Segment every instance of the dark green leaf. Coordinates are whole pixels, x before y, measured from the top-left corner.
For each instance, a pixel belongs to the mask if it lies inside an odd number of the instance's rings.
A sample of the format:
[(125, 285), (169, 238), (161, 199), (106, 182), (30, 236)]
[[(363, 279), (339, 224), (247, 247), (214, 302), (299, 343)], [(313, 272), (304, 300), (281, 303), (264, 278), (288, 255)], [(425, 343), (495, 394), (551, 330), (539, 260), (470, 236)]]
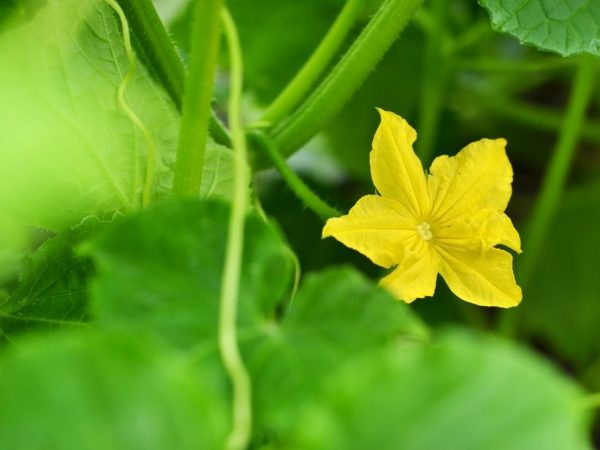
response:
[(394, 450), (401, 449), (420, 450), (443, 449), (478, 450), (549, 449), (592, 449), (586, 436), (589, 417), (580, 391), (554, 369), (527, 352), (494, 338), (452, 333), (441, 336), (432, 346), (415, 346), (393, 347), (346, 364), (328, 382), (328, 388), (297, 422), (295, 441), (285, 448), (343, 450), (362, 449)]
[(45, 242), (27, 260), (17, 288), (5, 303), (0, 304), (0, 328), (2, 337), (7, 339), (16, 332), (33, 328), (53, 329), (64, 326), (77, 326), (87, 319), (88, 305), (87, 280), (91, 268), (89, 262), (75, 255), (74, 248), (81, 242), (97, 233), (106, 224), (93, 217), (89, 217), (77, 226), (62, 232)]
[(511, 34), (523, 42), (542, 49), (558, 53), (564, 56), (583, 53), (589, 53), (600, 56), (600, 2), (593, 0), (479, 0), (480, 4), (488, 10), (492, 25), (496, 30)]
[(122, 335), (100, 337), (94, 336), (71, 335), (25, 342), (0, 356), (0, 397), (0, 448), (14, 450), (161, 450), (169, 449), (189, 450), (222, 448), (227, 425), (227, 411), (221, 387), (196, 367), (192, 370), (188, 361), (164, 353), (158, 348), (151, 349)]
[[(229, 208), (224, 204), (206, 201), (182, 200), (161, 204), (117, 221), (85, 248), (85, 253), (91, 256), (96, 266), (97, 275), (91, 284), (95, 315), (100, 324), (120, 327), (131, 330), (144, 330), (163, 337), (181, 346), (190, 346), (216, 337), (221, 277), (224, 260), (229, 214)], [(293, 260), (290, 250), (285, 246), (276, 230), (253, 213), (247, 218), (243, 266), (240, 294), (240, 320), (242, 328), (273, 315), (275, 308), (289, 293), (293, 270)]]
[(537, 267), (530, 285), (524, 293), (524, 300), (519, 312), (523, 315), (523, 324), (535, 335), (551, 345), (566, 360), (580, 367), (584, 367), (598, 359), (600, 352), (600, 335), (597, 330), (600, 319), (600, 278), (598, 274), (598, 256), (600, 252), (600, 185), (596, 184), (572, 191), (564, 196), (559, 210), (553, 220)]

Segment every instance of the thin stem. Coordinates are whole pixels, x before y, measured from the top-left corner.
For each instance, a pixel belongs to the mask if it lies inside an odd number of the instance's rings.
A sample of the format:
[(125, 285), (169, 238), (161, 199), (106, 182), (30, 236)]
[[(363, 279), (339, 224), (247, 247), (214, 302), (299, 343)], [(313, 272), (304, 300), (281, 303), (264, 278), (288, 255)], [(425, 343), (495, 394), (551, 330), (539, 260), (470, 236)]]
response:
[(224, 366), (231, 380), (233, 391), (233, 402), (232, 407), (233, 423), (227, 442), (227, 450), (242, 450), (246, 448), (250, 439), (252, 424), (251, 393), (251, 381), (239, 351), (237, 337), (237, 308), (244, 241), (244, 229), (247, 204), (247, 191), (249, 182), (245, 168), (247, 164), (247, 151), (241, 116), (242, 87), (243, 71), (241, 50), (236, 26), (227, 10), (222, 9), (222, 18), (227, 45), (229, 50), (231, 70), (231, 86), (228, 107), (233, 146), (235, 154), (234, 179), (234, 187), (228, 231), (228, 237), (221, 290), (219, 326), (219, 347)]
[[(144, 140), (146, 147), (146, 170), (143, 190), (142, 191), (142, 206), (146, 206), (150, 204), (153, 185), (156, 162), (156, 145), (154, 139), (146, 126), (136, 113), (132, 110), (127, 101), (125, 95), (128, 84), (132, 80), (136, 70), (137, 64), (137, 60), (132, 47), (131, 38), (128, 21), (123, 10), (115, 0), (104, 0), (118, 15), (121, 25), (124, 47), (129, 66), (127, 71), (118, 88), (117, 95), (119, 107), (140, 132)], [(136, 171), (134, 184), (137, 189), (137, 169)], [(139, 156), (135, 153), (136, 165)]]
[[(153, 69), (158, 79), (178, 109), (182, 108), (186, 70), (172, 41), (151, 0), (118, 0), (139, 43), (145, 59)], [(229, 133), (215, 115), (212, 112), (210, 120), (210, 132), (216, 142), (225, 145), (230, 145)]]
[(445, 21), (448, 5), (447, 0), (433, 0), (431, 4), (433, 9), (433, 14), (435, 25), (428, 35), (423, 62), (423, 79), (420, 99), (417, 149), (422, 162), (427, 166), (432, 156), (442, 107), (445, 88), (448, 59), (448, 52), (444, 50), (445, 38)]
[(453, 68), (457, 69), (487, 72), (534, 72), (570, 68), (576, 63), (577, 59), (573, 58), (553, 57), (541, 59), (536, 61), (518, 60), (508, 60), (489, 58), (485, 59), (453, 58), (452, 63)]
[(453, 39), (452, 46), (452, 51), (456, 53), (476, 44), (480, 43), (485, 36), (492, 33), (489, 22), (488, 20), (481, 20), (472, 25), (460, 35)]
[(289, 156), (302, 146), (336, 115), (365, 80), (375, 66), (386, 52), (421, 4), (423, 0), (385, 0), (357, 39), (339, 62), (317, 88), (285, 123), (270, 133), (274, 144), (285, 156)]
[[(563, 120), (562, 115), (558, 112), (528, 104), (517, 100), (495, 95), (491, 97), (481, 95), (479, 99), (486, 109), (505, 117), (522, 123), (531, 126), (550, 131), (554, 131), (560, 127)], [(595, 142), (600, 142), (600, 123), (596, 121), (585, 121), (581, 126), (580, 135), (582, 139)]]
[[(549, 226), (560, 200), (576, 148), (582, 126), (593, 88), (594, 72), (594, 61), (590, 58), (584, 58), (578, 64), (564, 120), (561, 126), (559, 136), (543, 180), (540, 192), (523, 235), (524, 251), (517, 267), (517, 279), (523, 288), (525, 292), (540, 256)], [(514, 311), (506, 311), (500, 316), (498, 327), (504, 335), (512, 336), (516, 332), (518, 316)]]
[(329, 205), (313, 192), (289, 166), (265, 134), (257, 130), (248, 131), (248, 136), (252, 140), (254, 147), (262, 150), (265, 152), (281, 175), (283, 179), (294, 193), (306, 206), (323, 219), (339, 216), (343, 214)]
[(365, 4), (365, 0), (347, 0), (342, 10), (329, 30), (317, 48), (298, 73), (267, 109), (260, 122), (260, 126), (268, 126), (278, 122), (292, 111), (306, 96), (309, 90), (319, 78), (330, 63), (332, 58), (336, 55), (356, 21)]
[(581, 128), (592, 93), (594, 76), (594, 61), (590, 58), (585, 58), (579, 64), (576, 71), (574, 83), (572, 88), (566, 113), (552, 157), (543, 179), (541, 190), (533, 209), (530, 221), (524, 233), (524, 253), (519, 270), (519, 276), (521, 284), (526, 285), (528, 282), (536, 263), (552, 218), (561, 197), (579, 137)]
[(220, 15), (224, 0), (195, 0), (193, 14), (193, 26), (190, 59), (182, 110), (182, 115), (175, 167), (173, 190), (175, 194), (197, 196), (200, 190), (203, 171), (205, 149), (208, 135), (209, 121), (214, 79), (221, 33), (221, 26)]

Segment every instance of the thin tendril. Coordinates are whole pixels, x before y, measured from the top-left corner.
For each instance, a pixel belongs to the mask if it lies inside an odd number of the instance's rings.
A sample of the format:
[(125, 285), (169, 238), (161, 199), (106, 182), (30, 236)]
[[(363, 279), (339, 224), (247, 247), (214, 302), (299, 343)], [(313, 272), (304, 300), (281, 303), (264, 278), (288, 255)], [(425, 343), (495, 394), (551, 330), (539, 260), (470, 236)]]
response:
[(244, 240), (244, 231), (247, 202), (248, 179), (246, 173), (247, 153), (246, 142), (241, 117), (241, 105), (243, 72), (241, 50), (236, 26), (227, 10), (223, 8), (222, 13), (223, 26), (229, 53), (231, 72), (230, 91), (228, 111), (232, 142), (235, 154), (234, 187), (222, 284), (220, 303), (219, 330), (219, 345), (222, 361), (233, 387), (232, 413), (232, 426), (226, 444), (227, 450), (242, 450), (247, 447), (250, 439), (252, 427), (251, 381), (239, 350), (237, 332), (237, 313)]
[(128, 60), (129, 66), (128, 71), (121, 81), (117, 93), (119, 106), (124, 113), (138, 129), (141, 133), (145, 142), (147, 151), (146, 171), (143, 191), (142, 196), (142, 206), (147, 206), (150, 202), (156, 162), (156, 146), (152, 135), (142, 121), (130, 107), (126, 100), (125, 93), (128, 84), (132, 80), (136, 70), (137, 64), (137, 60), (132, 47), (130, 31), (127, 19), (119, 4), (113, 0), (104, 0), (116, 13), (119, 17), (121, 24), (124, 48)]

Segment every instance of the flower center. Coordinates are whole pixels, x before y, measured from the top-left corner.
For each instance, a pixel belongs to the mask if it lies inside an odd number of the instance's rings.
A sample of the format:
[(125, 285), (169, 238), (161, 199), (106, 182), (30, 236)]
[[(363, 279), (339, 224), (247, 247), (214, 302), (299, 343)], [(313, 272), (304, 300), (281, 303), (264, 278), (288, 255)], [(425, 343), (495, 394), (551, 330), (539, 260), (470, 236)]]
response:
[(416, 226), (416, 230), (419, 235), (423, 240), (427, 241), (432, 239), (433, 235), (432, 233), (430, 224), (426, 222), (422, 222)]

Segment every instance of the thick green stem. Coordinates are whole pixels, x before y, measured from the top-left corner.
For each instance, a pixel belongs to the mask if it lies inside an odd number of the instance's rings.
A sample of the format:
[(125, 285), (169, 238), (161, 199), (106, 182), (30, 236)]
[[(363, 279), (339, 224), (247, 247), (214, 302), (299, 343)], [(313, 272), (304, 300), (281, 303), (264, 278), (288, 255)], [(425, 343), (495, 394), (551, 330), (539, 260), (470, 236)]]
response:
[(446, 0), (433, 0), (431, 4), (435, 25), (429, 34), (423, 58), (423, 78), (421, 91), (419, 113), (417, 150), (422, 161), (427, 166), (432, 156), (442, 107), (445, 88), (449, 52), (445, 50), (444, 44), (446, 43), (445, 28), (446, 14), (449, 6)]
[(245, 367), (238, 347), (237, 330), (237, 312), (244, 241), (244, 229), (248, 195), (247, 160), (247, 150), (241, 116), (242, 88), (243, 72), (241, 50), (236, 26), (227, 10), (222, 9), (222, 19), (230, 57), (231, 73), (231, 85), (228, 109), (229, 121), (231, 128), (233, 148), (235, 154), (234, 167), (234, 187), (228, 231), (228, 236), (221, 290), (219, 326), (219, 345), (222, 361), (231, 381), (233, 389), (232, 414), (232, 426), (227, 442), (227, 450), (243, 450), (248, 446), (252, 427), (251, 382), (250, 377)]
[(221, 33), (221, 24), (220, 15), (224, 0), (195, 0), (193, 12), (193, 27), (189, 68), (187, 77), (185, 94), (182, 107), (182, 115), (175, 167), (173, 190), (175, 194), (197, 196), (200, 190), (204, 163), (204, 156), (208, 133), (214, 79)]
[(539, 254), (545, 240), (547, 231), (561, 197), (580, 134), (581, 126), (585, 119), (586, 111), (590, 100), (593, 87), (594, 69), (594, 61), (590, 58), (585, 58), (578, 65), (564, 121), (561, 127), (560, 134), (551, 159), (542, 183), (541, 190), (533, 209), (530, 220), (524, 232), (524, 252), (519, 269), (519, 280), (525, 287), (538, 260)]
[(273, 130), (270, 134), (276, 147), (287, 157), (301, 147), (338, 113), (364, 81), (412, 17), (423, 0), (385, 0), (363, 31), (341, 60), (317, 88), (285, 123)]
[(331, 27), (317, 48), (298, 73), (267, 109), (260, 122), (260, 126), (269, 126), (277, 123), (288, 115), (306, 96), (310, 89), (321, 76), (341, 47), (365, 4), (365, 0), (347, 0), (344, 7)]
[(248, 131), (248, 136), (256, 148), (264, 151), (272, 162), (275, 167), (279, 172), (283, 179), (294, 193), (306, 206), (323, 219), (339, 216), (343, 214), (329, 205), (311, 190), (302, 180), (288, 165), (285, 160), (270, 141), (264, 133), (256, 130)]
[[(151, 0), (118, 0), (139, 43), (145, 60), (149, 63), (164, 88), (178, 109), (182, 107), (184, 91), (185, 77), (186, 70)], [(230, 145), (230, 140), (228, 132), (214, 114), (211, 114), (210, 125), (210, 133), (216, 141), (224, 145)]]

